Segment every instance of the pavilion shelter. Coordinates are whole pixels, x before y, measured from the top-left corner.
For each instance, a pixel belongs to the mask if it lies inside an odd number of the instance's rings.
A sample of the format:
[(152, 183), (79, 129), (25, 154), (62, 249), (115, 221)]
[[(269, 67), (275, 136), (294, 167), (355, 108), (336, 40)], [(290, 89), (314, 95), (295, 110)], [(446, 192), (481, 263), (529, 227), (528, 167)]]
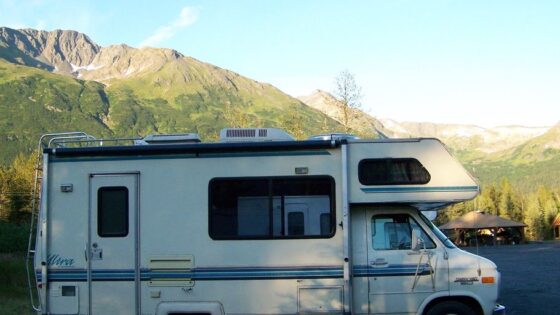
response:
[(524, 240), (524, 228), (526, 224), (483, 212), (484, 211), (476, 210), (468, 213), (443, 225), (439, 226), (439, 229), (448, 232), (453, 230), (455, 237), (455, 242), (457, 245), (464, 246), (474, 245), (478, 242), (484, 245), (509, 244), (517, 244)]
[(555, 219), (552, 224), (554, 231), (554, 238), (556, 239), (560, 239), (560, 213)]

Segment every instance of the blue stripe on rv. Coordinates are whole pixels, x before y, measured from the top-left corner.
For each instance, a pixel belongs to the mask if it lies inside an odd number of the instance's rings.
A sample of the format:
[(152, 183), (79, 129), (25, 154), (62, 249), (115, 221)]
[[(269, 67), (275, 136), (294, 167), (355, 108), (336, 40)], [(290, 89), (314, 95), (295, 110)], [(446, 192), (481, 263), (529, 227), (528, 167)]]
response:
[[(317, 266), (315, 267), (251, 267), (229, 268), (198, 268), (186, 271), (165, 271), (145, 269), (140, 270), (140, 280), (147, 281), (158, 279), (179, 279), (204, 280), (264, 280), (287, 279), (306, 279), (343, 278), (343, 268), (335, 266)], [(412, 276), (417, 273), (417, 265), (390, 265), (386, 267), (373, 267), (365, 265), (354, 266), (353, 271), (355, 277)], [(130, 269), (122, 270), (92, 270), (92, 281), (134, 281), (135, 277), (134, 270)], [(62, 282), (77, 281), (87, 281), (87, 269), (49, 269), (48, 274), (49, 280)], [(422, 264), (418, 269), (418, 275), (427, 275), (432, 271), (427, 264)], [(38, 281), (41, 281), (41, 273), (37, 272)]]

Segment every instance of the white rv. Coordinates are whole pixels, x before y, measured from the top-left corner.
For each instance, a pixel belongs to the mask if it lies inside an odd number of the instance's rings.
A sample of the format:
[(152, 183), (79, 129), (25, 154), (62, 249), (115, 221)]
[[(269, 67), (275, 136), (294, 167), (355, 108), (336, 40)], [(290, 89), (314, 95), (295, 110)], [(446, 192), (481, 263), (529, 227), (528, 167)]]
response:
[(35, 309), (42, 314), (150, 314), (165, 315), (188, 314), (416, 314), (437, 315), (446, 314), (505, 314), (505, 308), (497, 304), (500, 275), (494, 263), (456, 248), (422, 213), (474, 198), (480, 192), (477, 183), (437, 139), (397, 139), (363, 140), (337, 135), (297, 141), (278, 129), (228, 129), (222, 131), (220, 143), (203, 143), (193, 134), (150, 136), (129, 145), (72, 133), (44, 136), (42, 141), (45, 145), (37, 178), (42, 178), (36, 237), (30, 252), (34, 258), (34, 292), (31, 297)]

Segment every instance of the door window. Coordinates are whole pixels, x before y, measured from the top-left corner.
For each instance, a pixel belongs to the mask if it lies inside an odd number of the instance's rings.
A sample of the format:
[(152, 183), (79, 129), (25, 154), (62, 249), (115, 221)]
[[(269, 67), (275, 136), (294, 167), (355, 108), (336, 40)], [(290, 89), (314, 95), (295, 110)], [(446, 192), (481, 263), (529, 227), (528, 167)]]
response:
[(98, 191), (98, 212), (97, 229), (99, 237), (125, 237), (128, 235), (129, 227), (129, 218), (128, 191), (127, 187), (101, 187)]
[(378, 250), (412, 250), (412, 234), (414, 231), (418, 231), (426, 249), (432, 249), (436, 247), (434, 243), (429, 236), (425, 233), (414, 219), (408, 215), (402, 214), (391, 214), (387, 215), (377, 215), (372, 217), (371, 226), (372, 236), (371, 240), (373, 249)]

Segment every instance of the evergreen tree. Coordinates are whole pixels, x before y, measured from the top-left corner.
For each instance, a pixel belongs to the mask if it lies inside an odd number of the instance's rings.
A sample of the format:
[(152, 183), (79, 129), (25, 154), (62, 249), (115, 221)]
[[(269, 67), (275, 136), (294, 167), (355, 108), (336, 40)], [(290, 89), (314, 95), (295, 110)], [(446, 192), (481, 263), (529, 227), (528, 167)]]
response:
[(552, 224), (555, 218), (559, 212), (553, 193), (545, 187), (541, 186), (537, 192), (539, 204), (541, 209), (543, 220), (543, 238), (550, 239), (553, 237), (553, 229)]
[(498, 194), (499, 198), (498, 211), (498, 215), (505, 218), (511, 219), (514, 211), (515, 204), (514, 204), (512, 188), (508, 180), (505, 178), (501, 181), (500, 190)]
[(541, 208), (538, 197), (536, 193), (531, 193), (527, 199), (526, 210), (526, 215), (525, 213), (527, 228), (528, 231), (527, 236), (531, 239), (536, 240), (540, 240), (544, 238), (544, 213)]
[(477, 204), (478, 208), (477, 210), (481, 210), (494, 215), (498, 215), (499, 199), (499, 192), (493, 184), (488, 186), (483, 187), (482, 194), (478, 200)]

